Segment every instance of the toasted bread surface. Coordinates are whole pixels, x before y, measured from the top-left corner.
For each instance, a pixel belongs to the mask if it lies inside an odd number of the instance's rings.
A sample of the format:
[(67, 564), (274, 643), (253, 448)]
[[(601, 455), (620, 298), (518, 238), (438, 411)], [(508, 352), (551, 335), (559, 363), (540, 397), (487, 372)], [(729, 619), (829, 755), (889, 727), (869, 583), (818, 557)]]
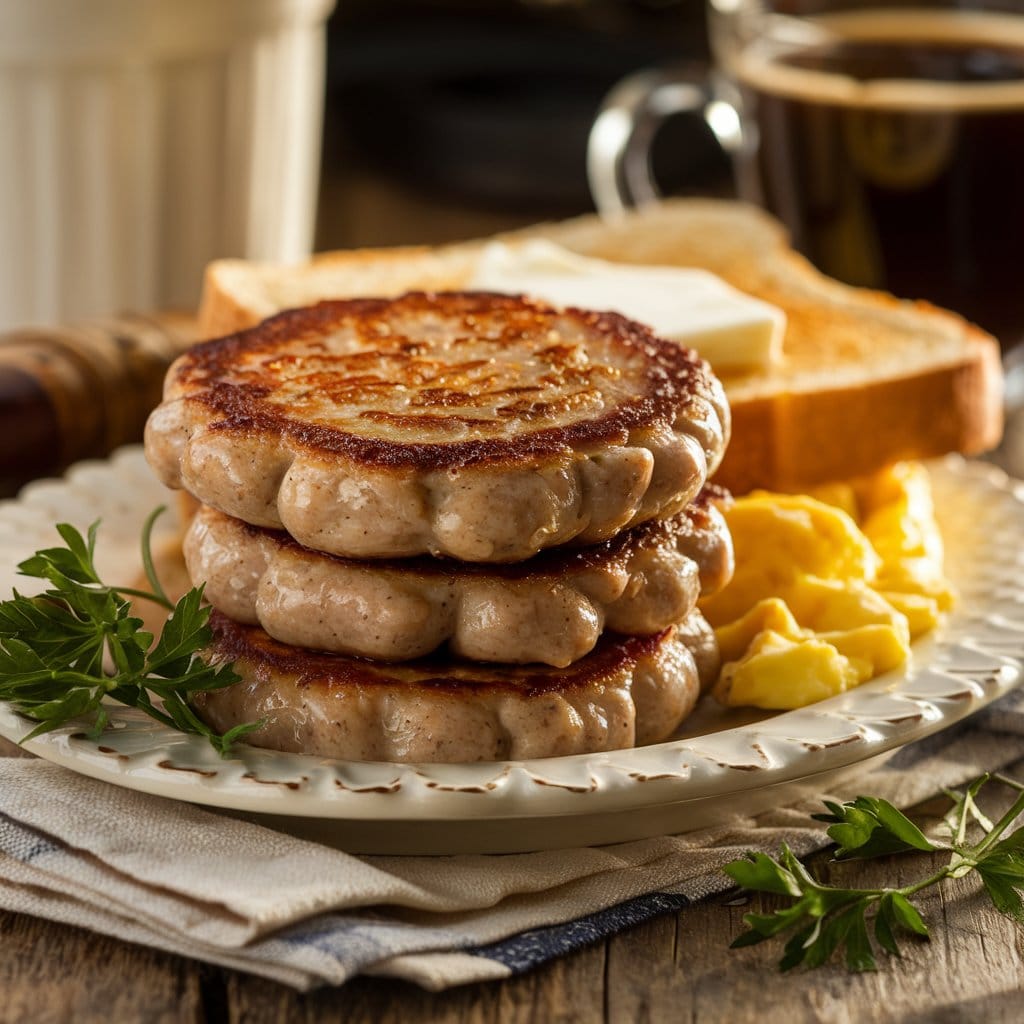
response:
[[(1002, 429), (1002, 386), (998, 344), (989, 336), (957, 316), (922, 302), (900, 301), (882, 293), (848, 287), (823, 276), (789, 247), (785, 231), (770, 215), (743, 203), (678, 199), (607, 222), (591, 216), (502, 236), (511, 244), (530, 237), (543, 237), (585, 255), (627, 263), (700, 267), (718, 274), (737, 288), (784, 308), (788, 319), (781, 363), (764, 371), (722, 377), (734, 416), (733, 439), (716, 479), (740, 494), (754, 487), (794, 488), (876, 469), (902, 458), (932, 456), (955, 450), (971, 455), (996, 445)], [(432, 287), (462, 287), (471, 277), (480, 242), (433, 249), (326, 254), (296, 268), (222, 261), (207, 270), (201, 321), (204, 331), (218, 332), (252, 324), (277, 309), (336, 295), (398, 293), (429, 279)]]
[(721, 458), (729, 428), (728, 407), (719, 383), (700, 359), (621, 316), (559, 309), (515, 297), (482, 293), (411, 293), (395, 299), (333, 301), (277, 315), (255, 328), (197, 345), (175, 362), (168, 374), (163, 403), (150, 418), (146, 434), (147, 455), (165, 484), (186, 489), (213, 507), (256, 526), (283, 527), (306, 547), (362, 559), (438, 553), (470, 561), (516, 561), (570, 540), (598, 542), (633, 524), (677, 512), (692, 499)]

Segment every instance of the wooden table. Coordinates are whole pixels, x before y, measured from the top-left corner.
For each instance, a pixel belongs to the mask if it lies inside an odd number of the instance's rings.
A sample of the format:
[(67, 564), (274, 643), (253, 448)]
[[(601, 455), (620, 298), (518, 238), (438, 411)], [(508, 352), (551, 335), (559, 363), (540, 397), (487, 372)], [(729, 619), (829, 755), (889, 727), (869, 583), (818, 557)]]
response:
[[(767, 901), (735, 906), (735, 897), (722, 897), (650, 922), (528, 974), (507, 981), (472, 985), (435, 994), (392, 980), (359, 979), (339, 989), (323, 989), (304, 996), (277, 984), (22, 915), (0, 912), (0, 1023), (33, 1024), (38, 1021), (123, 1022), (317, 1022), (511, 1022), (607, 1021), (620, 1022), (839, 1022), (911, 1021), (928, 1022), (1016, 1022), (1024, 1020), (1024, 931), (994, 911), (969, 877), (923, 894), (919, 904), (934, 933), (931, 943), (907, 943), (903, 961), (883, 960), (878, 973), (851, 975), (838, 966), (783, 976), (774, 969), (778, 948), (727, 949), (747, 910), (767, 907)], [(901, 883), (937, 869), (941, 858), (924, 854), (857, 864), (829, 865), (824, 854), (811, 861), (827, 876), (857, 887)], [(22, 753), (0, 739), (0, 756)]]

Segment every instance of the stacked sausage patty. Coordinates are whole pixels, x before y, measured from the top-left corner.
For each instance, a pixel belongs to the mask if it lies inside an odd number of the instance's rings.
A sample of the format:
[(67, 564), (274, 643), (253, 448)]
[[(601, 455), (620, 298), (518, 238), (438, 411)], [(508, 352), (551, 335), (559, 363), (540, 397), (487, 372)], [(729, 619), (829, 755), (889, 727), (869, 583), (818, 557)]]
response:
[(559, 309), (513, 296), (479, 293), (412, 293), (396, 299), (335, 301), (281, 314), (250, 330), (198, 345), (171, 366), (163, 401), (147, 424), (146, 455), (164, 483), (189, 491), (201, 504), (184, 541), (187, 567), (215, 609), (210, 660), (233, 662), (243, 681), (196, 697), (196, 711), (220, 731), (244, 721), (266, 720), (247, 741), (276, 749), (352, 759), (437, 762), (539, 757), (619, 748), (662, 740), (674, 731), (718, 671), (714, 636), (695, 608), (698, 597), (723, 587), (732, 572), (732, 544), (704, 485), (723, 454), (729, 431), (728, 407), (720, 384), (694, 354), (615, 314)]

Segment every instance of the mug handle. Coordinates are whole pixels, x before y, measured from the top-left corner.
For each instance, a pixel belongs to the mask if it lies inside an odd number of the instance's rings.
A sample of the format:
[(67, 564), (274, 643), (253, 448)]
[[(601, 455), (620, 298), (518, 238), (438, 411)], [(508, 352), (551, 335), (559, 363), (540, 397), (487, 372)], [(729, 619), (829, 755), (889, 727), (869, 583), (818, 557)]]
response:
[(674, 114), (687, 113), (700, 115), (711, 130), (719, 144), (729, 155), (736, 155), (748, 147), (738, 90), (716, 72), (698, 64), (665, 69), (650, 69), (633, 73), (618, 82), (606, 96), (590, 131), (587, 154), (587, 171), (590, 190), (598, 211), (603, 216), (615, 217), (629, 208), (657, 202), (661, 195), (651, 173), (650, 153), (653, 141), (663, 121)]

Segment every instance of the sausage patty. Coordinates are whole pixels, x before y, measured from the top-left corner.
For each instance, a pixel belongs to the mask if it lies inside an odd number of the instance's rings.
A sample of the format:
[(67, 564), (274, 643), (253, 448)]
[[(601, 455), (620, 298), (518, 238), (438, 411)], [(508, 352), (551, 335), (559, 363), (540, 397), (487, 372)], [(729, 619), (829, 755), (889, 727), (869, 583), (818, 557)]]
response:
[(184, 554), (193, 584), (205, 583), (205, 596), (213, 606), (238, 622), (261, 625), (274, 639), (297, 646), (392, 661), (421, 658), (447, 643), (453, 654), (478, 661), (566, 666), (590, 652), (605, 628), (622, 634), (654, 634), (687, 617), (698, 599), (722, 588), (732, 574), (732, 544), (721, 512), (708, 501), (700, 501), (670, 520), (647, 522), (594, 547), (550, 549), (521, 564), (488, 565), (425, 557), (400, 560), (357, 561), (309, 551), (283, 532), (252, 527), (204, 505), (194, 518), (184, 540)]
[(721, 459), (729, 431), (729, 411), (721, 385), (698, 355), (617, 314), (558, 309), (520, 297), (482, 293), (411, 293), (400, 298), (338, 300), (280, 314), (252, 329), (194, 346), (174, 363), (165, 382), (164, 401), (147, 422), (146, 454), (164, 484), (190, 491), (205, 503), (252, 525), (282, 529), (311, 549), (359, 559), (434, 554), (474, 562), (514, 562), (570, 541), (599, 543), (632, 524), (673, 515), (689, 503)]
[(272, 639), (258, 627), (241, 625), (214, 611), (210, 619), (215, 638), (204, 657), (216, 663), (232, 661), (242, 680), (230, 687), (193, 695), (195, 710), (211, 726), (223, 732), (240, 723), (264, 719), (263, 727), (245, 737), (247, 743), (278, 750), (345, 759), (408, 762), (462, 762), (546, 757), (616, 749), (661, 741), (672, 734), (717, 672), (717, 649), (712, 631), (696, 611), (681, 625), (648, 637), (603, 636), (592, 652), (569, 668), (494, 666), (437, 658), (392, 665), (291, 647)]

